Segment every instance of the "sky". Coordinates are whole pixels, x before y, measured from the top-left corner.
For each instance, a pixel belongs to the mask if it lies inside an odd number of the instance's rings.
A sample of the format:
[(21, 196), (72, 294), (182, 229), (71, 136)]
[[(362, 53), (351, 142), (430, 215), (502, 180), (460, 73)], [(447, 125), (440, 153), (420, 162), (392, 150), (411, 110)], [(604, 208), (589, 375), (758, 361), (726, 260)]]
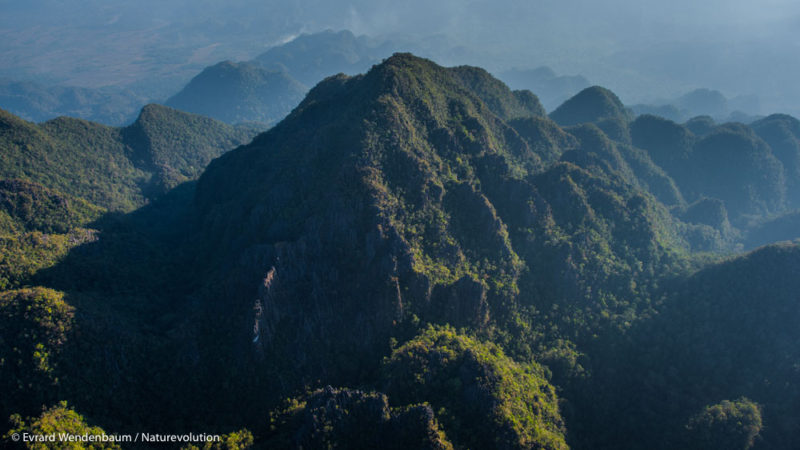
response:
[[(403, 37), (445, 43), (438, 53), (445, 63), (465, 63), (484, 66), (493, 71), (547, 65), (564, 74), (582, 74), (593, 82), (613, 89), (628, 103), (670, 97), (700, 86), (721, 90), (726, 96), (757, 95), (763, 107), (792, 112), (800, 109), (800, 87), (795, 87), (800, 71), (800, 2), (785, 0), (744, 1), (740, 0), (670, 1), (636, 0), (409, 0), (295, 1), (214, 0), (30, 0), (25, 2), (0, 0), (0, 77), (23, 78), (77, 85), (135, 84), (161, 78), (166, 89), (185, 80), (204, 66), (226, 59), (245, 60), (300, 33), (348, 29), (359, 35)], [(449, 48), (462, 49), (448, 55)]]

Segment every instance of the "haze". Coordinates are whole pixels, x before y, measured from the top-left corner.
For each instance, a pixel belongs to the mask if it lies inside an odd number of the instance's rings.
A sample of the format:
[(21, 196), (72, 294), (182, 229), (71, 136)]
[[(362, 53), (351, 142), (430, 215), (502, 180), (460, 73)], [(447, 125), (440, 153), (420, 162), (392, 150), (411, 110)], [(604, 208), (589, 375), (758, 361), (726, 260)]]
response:
[(699, 87), (721, 90), (727, 97), (758, 96), (756, 110), (747, 113), (800, 112), (799, 62), (795, 56), (800, 48), (800, 4), (786, 0), (688, 2), (553, 0), (525, 1), (366, 1), (332, 2), (317, 0), (286, 2), (241, 0), (224, 2), (208, 1), (62, 1), (42, 0), (26, 2), (0, 1), (0, 76), (12, 79), (41, 81), (78, 86), (122, 86), (146, 91), (151, 97), (167, 96), (205, 66), (225, 59), (246, 60), (301, 33), (344, 29), (378, 38), (387, 37), (443, 64), (468, 64), (484, 66), (492, 72), (549, 65), (559, 74), (579, 74), (616, 92), (628, 104), (648, 102), (661, 98), (674, 97)]

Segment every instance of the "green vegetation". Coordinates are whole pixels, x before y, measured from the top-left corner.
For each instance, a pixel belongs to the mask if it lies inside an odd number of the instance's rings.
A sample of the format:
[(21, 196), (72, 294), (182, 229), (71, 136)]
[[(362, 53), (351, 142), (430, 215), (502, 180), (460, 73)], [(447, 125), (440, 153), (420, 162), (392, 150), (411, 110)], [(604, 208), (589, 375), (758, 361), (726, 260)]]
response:
[[(753, 128), (733, 123), (715, 126), (701, 118), (694, 119), (697, 126), (702, 121), (704, 126), (696, 129), (697, 135), (690, 131), (692, 123), (682, 126), (668, 120), (652, 116), (641, 116), (631, 124), (632, 144), (645, 150), (674, 180), (687, 200), (693, 201), (706, 197), (722, 200), (733, 225), (746, 227), (752, 218), (785, 211), (787, 198), (794, 198), (793, 190), (788, 190), (794, 186), (789, 177), (794, 166), (783, 164), (791, 160), (786, 149), (779, 153), (774, 153), (772, 148), (755, 133), (754, 129), (766, 130), (768, 124)], [(776, 158), (776, 154), (781, 154), (783, 159)]]
[(188, 83), (185, 87), (166, 102), (168, 106), (185, 111), (210, 117), (231, 124), (250, 122), (269, 124), (277, 122), (290, 112), (302, 99), (307, 88), (284, 71), (274, 71), (268, 70), (254, 63), (245, 62), (239, 63), (224, 61), (205, 69)]
[(246, 142), (254, 135), (257, 128), (233, 127), (218, 122), (207, 117), (182, 112), (164, 106), (152, 104), (144, 107), (136, 121), (121, 131), (126, 144), (130, 149), (130, 158), (135, 164), (155, 173), (156, 182), (155, 193), (160, 194), (183, 182), (196, 179), (212, 159), (226, 151)]
[(66, 118), (36, 126), (5, 114), (0, 132), (6, 180), (0, 182), (0, 348), (1, 414), (31, 416), (63, 400), (112, 433), (147, 430), (215, 432), (227, 436), (217, 447), (572, 448), (666, 449), (705, 446), (721, 432), (739, 448), (790, 448), (798, 438), (797, 406), (799, 246), (775, 244), (737, 258), (731, 252), (787, 235), (796, 218), (789, 213), (792, 119), (775, 116), (757, 126), (709, 123), (701, 118), (686, 126), (648, 115), (632, 120), (613, 92), (590, 87), (546, 118), (534, 94), (510, 90), (480, 68), (445, 68), (409, 54), (396, 54), (361, 76), (333, 75), (318, 84), (287, 118), (246, 145), (221, 154), (249, 132), (159, 106), (147, 106), (134, 124), (121, 130)]
[(18, 414), (11, 417), (12, 429), (3, 437), (8, 445), (19, 445), (11, 441), (11, 436), (16, 433), (20, 434), (25, 433), (32, 435), (48, 436), (55, 434), (56, 442), (28, 442), (20, 447), (34, 450), (46, 450), (54, 447), (77, 450), (82, 449), (122, 449), (120, 445), (115, 442), (58, 442), (59, 434), (100, 436), (106, 434), (104, 430), (98, 427), (87, 424), (85, 418), (69, 407), (65, 401), (44, 410), (40, 416), (23, 420)]
[(800, 206), (800, 173), (800, 121), (790, 116), (781, 114), (774, 114), (750, 124), (754, 131), (771, 149), (774, 156), (780, 161), (783, 166), (786, 183), (787, 199), (792, 207)]
[(31, 182), (17, 179), (0, 180), (0, 209), (5, 217), (4, 224), (0, 229), (4, 233), (10, 233), (28, 231), (39, 231), (45, 233), (65, 233), (74, 228), (85, 225), (98, 218), (104, 211), (100, 208), (82, 199), (72, 197)]
[(598, 122), (604, 119), (619, 119), (626, 121), (630, 118), (630, 114), (616, 95), (607, 89), (597, 86), (592, 86), (583, 90), (563, 103), (550, 114), (550, 118), (563, 127), (590, 122)]
[(50, 289), (38, 288), (13, 290), (0, 293), (0, 319), (3, 325), (0, 335), (0, 371), (1, 389), (4, 394), (0, 402), (0, 411), (5, 412), (43, 402), (53, 394), (46, 388), (58, 383), (59, 373), (56, 369), (56, 361), (66, 342), (73, 320), (74, 308), (64, 301), (64, 294)]
[(691, 418), (687, 426), (690, 433), (690, 443), (688, 448), (707, 449), (737, 449), (746, 450), (752, 448), (762, 427), (762, 421), (759, 406), (746, 398), (742, 398), (733, 402), (725, 400), (718, 404), (708, 406), (699, 413)]
[(555, 391), (545, 378), (544, 369), (535, 363), (521, 365), (508, 358), (497, 345), (482, 343), (457, 333), (451, 328), (428, 328), (418, 336), (394, 350), (384, 364), (384, 383), (390, 399), (401, 404), (429, 403), (436, 412), (446, 434), (456, 446), (464, 448), (524, 448), (565, 449), (563, 422), (559, 413)]
[(283, 407), (270, 414), (270, 421), (265, 444), (267, 448), (378, 448), (397, 449), (418, 448), (448, 450), (454, 448), (439, 428), (431, 408), (427, 405), (415, 405), (399, 408), (390, 408), (386, 394), (346, 389), (335, 389), (329, 386), (296, 399), (287, 400)]
[(179, 182), (196, 177), (208, 161), (252, 137), (253, 130), (237, 129), (221, 123), (155, 105), (146, 106), (135, 123), (127, 128), (114, 128), (76, 119), (62, 117), (38, 125), (24, 121), (0, 109), (0, 147), (3, 151), (0, 161), (0, 178), (13, 178), (31, 181), (81, 199), (106, 209), (129, 211), (153, 198)]

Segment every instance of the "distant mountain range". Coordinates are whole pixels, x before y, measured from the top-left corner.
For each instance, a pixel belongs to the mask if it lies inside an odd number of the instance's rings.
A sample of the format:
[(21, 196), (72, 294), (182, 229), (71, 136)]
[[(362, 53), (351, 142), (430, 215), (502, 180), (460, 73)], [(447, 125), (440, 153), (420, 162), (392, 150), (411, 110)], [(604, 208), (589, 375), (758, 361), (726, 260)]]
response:
[(228, 123), (256, 122), (265, 124), (274, 123), (281, 119), (301, 101), (308, 88), (283, 71), (271, 71), (252, 63), (235, 63), (226, 61), (205, 69), (178, 93), (166, 101), (166, 105), (177, 109), (207, 116)]
[(657, 101), (652, 104), (638, 104), (631, 107), (636, 114), (650, 114), (660, 116), (678, 122), (683, 122), (697, 116), (709, 116), (718, 121), (732, 121), (748, 123), (760, 118), (757, 114), (761, 109), (758, 98), (742, 96), (731, 99), (726, 98), (721, 92), (709, 89), (696, 89), (674, 99)]
[(166, 104), (182, 110), (205, 115), (233, 124), (243, 122), (275, 123), (287, 115), (302, 99), (308, 89), (327, 77), (339, 73), (356, 74), (364, 71), (391, 53), (393, 45), (389, 40), (374, 44), (365, 36), (356, 37), (349, 31), (328, 31), (301, 35), (285, 44), (273, 47), (249, 62), (234, 63), (226, 61), (207, 68), (177, 94), (169, 99)]
[(24, 81), (0, 80), (0, 107), (30, 121), (41, 122), (60, 116), (67, 116), (99, 122), (114, 126), (120, 126), (128, 124), (135, 119), (139, 110), (146, 100), (132, 91), (113, 88), (98, 89), (61, 86), (47, 86), (36, 82)]
[(592, 84), (586, 78), (580, 75), (569, 76), (557, 75), (550, 67), (542, 66), (535, 69), (514, 69), (500, 73), (498, 77), (514, 89), (527, 89), (537, 94), (542, 102), (543, 106), (549, 111), (554, 110), (565, 101)]
[(273, 47), (254, 58), (253, 62), (257, 63), (268, 69), (277, 69), (284, 70), (306, 86), (313, 86), (326, 77), (340, 73), (352, 75), (364, 72), (395, 51), (396, 44), (383, 39), (375, 41), (366, 36), (356, 36), (349, 30), (334, 31), (328, 30), (311, 34), (303, 34), (282, 45)]

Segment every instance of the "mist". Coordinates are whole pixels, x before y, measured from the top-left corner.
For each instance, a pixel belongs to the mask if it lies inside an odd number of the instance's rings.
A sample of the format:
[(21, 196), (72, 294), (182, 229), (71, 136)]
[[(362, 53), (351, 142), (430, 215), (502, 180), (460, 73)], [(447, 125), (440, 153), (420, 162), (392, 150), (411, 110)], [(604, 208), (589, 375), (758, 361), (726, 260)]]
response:
[(786, 0), (756, 2), (714, 0), (700, 3), (684, 0), (669, 2), (611, 0), (603, 3), (585, 0), (491, 1), (482, 0), (426, 2), (354, 1), (328, 2), (313, 0), (289, 2), (240, 0), (228, 2), (204, 1), (61, 1), (41, 0), (29, 2), (0, 1), (3, 14), (0, 23), (0, 76), (15, 79), (32, 79), (78, 86), (162, 86), (164, 96), (206, 66), (225, 59), (245, 60), (303, 33), (347, 29), (358, 35), (389, 39), (444, 64), (469, 64), (483, 66), (495, 73), (513, 68), (533, 68), (547, 64), (560, 74), (579, 74), (616, 92), (627, 103), (649, 102), (661, 98), (674, 97), (699, 87), (718, 89), (728, 97), (757, 96), (760, 106), (754, 114), (777, 112), (800, 113), (800, 89), (795, 81), (800, 73), (800, 62), (790, 56), (800, 50), (800, 5)]

